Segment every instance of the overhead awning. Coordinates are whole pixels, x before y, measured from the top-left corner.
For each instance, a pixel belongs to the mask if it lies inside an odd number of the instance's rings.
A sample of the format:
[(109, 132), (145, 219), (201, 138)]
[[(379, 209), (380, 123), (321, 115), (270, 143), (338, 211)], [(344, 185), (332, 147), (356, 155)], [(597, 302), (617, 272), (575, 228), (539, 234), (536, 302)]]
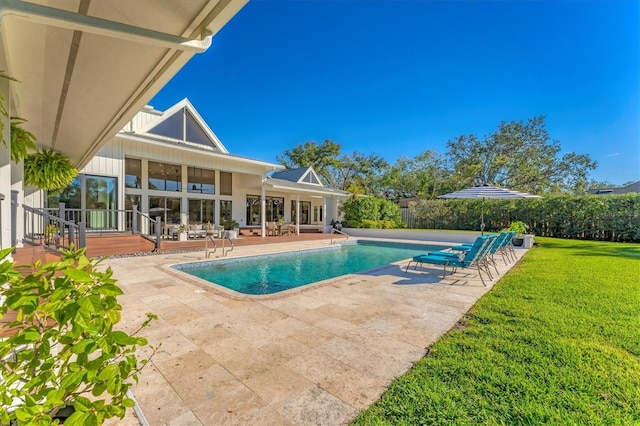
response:
[(79, 167), (83, 167), (107, 140), (113, 137), (180, 69), (195, 53), (204, 52), (211, 43), (211, 39), (249, 0), (191, 0), (187, 1), (125, 0), (61, 0), (39, 1), (0, 0), (0, 69), (19, 81), (11, 83), (10, 113), (28, 120), (24, 127), (36, 136), (39, 145), (63, 152)]

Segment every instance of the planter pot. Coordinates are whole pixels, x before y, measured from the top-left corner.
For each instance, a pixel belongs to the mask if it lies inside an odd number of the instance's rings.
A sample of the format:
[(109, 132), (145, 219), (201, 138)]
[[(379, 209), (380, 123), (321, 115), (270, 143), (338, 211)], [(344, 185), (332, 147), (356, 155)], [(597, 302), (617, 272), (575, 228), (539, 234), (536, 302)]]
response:
[(524, 242), (524, 238), (522, 237), (515, 237), (512, 239), (512, 243), (513, 245), (518, 247), (523, 246)]
[(534, 240), (534, 235), (526, 234), (524, 237), (523, 247), (526, 249), (532, 248)]
[(178, 241), (187, 241), (188, 237), (188, 234), (186, 233), (178, 233)]
[(229, 239), (236, 239), (238, 235), (238, 231), (234, 230), (227, 230), (229, 231), (225, 231), (226, 235)]

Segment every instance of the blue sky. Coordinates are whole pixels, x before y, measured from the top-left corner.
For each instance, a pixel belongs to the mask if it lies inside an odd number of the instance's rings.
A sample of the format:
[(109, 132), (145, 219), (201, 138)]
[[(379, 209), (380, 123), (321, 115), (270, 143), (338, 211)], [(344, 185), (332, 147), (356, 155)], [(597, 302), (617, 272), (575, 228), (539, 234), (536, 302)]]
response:
[(375, 153), (393, 163), (399, 155), (411, 157), (430, 148), (446, 153), (446, 142), (459, 135), (473, 133), (482, 136), (495, 130), (501, 121), (523, 120), (543, 114), (551, 137), (560, 141), (564, 152), (588, 153), (599, 165), (592, 178), (619, 184), (640, 179), (640, 2), (629, 0), (585, 1), (570, 0), (558, 1), (300, 0), (252, 0), (217, 34), (209, 51), (194, 57), (150, 103), (158, 109), (165, 109), (187, 96), (231, 153), (274, 163), (277, 155), (304, 142), (331, 139), (341, 144), (343, 153)]

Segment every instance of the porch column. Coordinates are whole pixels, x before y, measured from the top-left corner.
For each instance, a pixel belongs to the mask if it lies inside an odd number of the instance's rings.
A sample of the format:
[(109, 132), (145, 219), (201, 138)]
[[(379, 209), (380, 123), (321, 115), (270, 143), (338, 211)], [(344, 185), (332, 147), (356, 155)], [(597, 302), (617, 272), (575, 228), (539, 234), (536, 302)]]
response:
[(297, 196), (296, 208), (296, 235), (299, 235), (300, 233), (300, 197), (299, 193), (295, 195)]
[(261, 189), (261, 196), (260, 200), (261, 212), (261, 235), (263, 238), (266, 237), (266, 225), (265, 221), (266, 217), (266, 197), (264, 183), (264, 177), (262, 182)]
[[(10, 123), (7, 117), (0, 116), (4, 127), (2, 134), (7, 146), (0, 144), (0, 195), (0, 227), (0, 249), (11, 247), (11, 233), (12, 214), (11, 210), (12, 170), (12, 164), (10, 158), (10, 148), (11, 144)], [(6, 109), (9, 110), (10, 91), (9, 86), (9, 80), (5, 78), (0, 78), (0, 95), (3, 97)], [(20, 215), (22, 210), (19, 208)]]

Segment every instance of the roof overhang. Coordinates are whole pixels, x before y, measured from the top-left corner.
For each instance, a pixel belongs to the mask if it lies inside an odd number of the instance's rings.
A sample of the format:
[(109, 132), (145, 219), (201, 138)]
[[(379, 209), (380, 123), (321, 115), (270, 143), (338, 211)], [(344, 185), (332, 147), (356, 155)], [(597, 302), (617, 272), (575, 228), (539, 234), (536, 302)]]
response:
[(114, 136), (182, 67), (196, 52), (204, 52), (211, 43), (211, 39), (249, 0), (191, 0), (184, 2), (160, 2), (153, 0), (48, 0), (36, 1), (0, 0), (0, 68), (19, 82), (11, 82), (10, 115), (26, 118), (25, 128), (36, 136), (39, 145), (63, 152), (80, 168), (87, 164), (104, 143)]
[(345, 199), (349, 197), (350, 193), (343, 191), (311, 184), (306, 184), (288, 181), (280, 179), (271, 178), (267, 178), (263, 183), (264, 186), (271, 189), (303, 194), (314, 195), (325, 197), (332, 197)]
[[(210, 150), (178, 141), (156, 140), (147, 136), (130, 133), (120, 132), (116, 137), (134, 142), (155, 145), (163, 149), (173, 149), (176, 154), (180, 152), (193, 152), (210, 159), (214, 160), (220, 160), (232, 166), (233, 171), (243, 172), (243, 166), (247, 165), (255, 168), (260, 169), (260, 177), (271, 171), (285, 169), (282, 165), (225, 153)], [(246, 174), (256, 174), (247, 171)]]

